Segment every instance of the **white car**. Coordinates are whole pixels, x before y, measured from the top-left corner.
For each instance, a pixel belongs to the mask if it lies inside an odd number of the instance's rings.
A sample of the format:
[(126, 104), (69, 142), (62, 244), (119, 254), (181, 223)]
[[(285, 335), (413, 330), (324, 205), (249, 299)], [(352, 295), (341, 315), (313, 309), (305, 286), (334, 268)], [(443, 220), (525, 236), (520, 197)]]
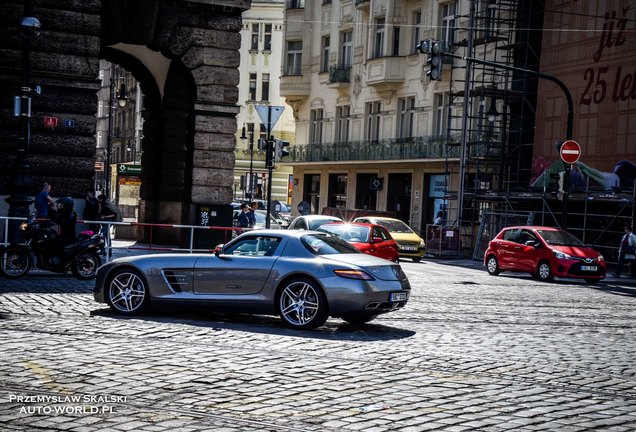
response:
[(327, 223), (336, 222), (343, 222), (343, 220), (337, 217), (324, 215), (305, 215), (303, 216), (298, 216), (289, 224), (288, 229), (293, 230), (315, 230), (322, 225)]

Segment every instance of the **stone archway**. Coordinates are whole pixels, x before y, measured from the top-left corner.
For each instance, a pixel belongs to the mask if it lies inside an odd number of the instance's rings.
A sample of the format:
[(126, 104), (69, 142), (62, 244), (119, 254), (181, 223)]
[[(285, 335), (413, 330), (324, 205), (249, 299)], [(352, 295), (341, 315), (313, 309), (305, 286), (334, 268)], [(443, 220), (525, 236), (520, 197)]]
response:
[[(31, 58), (32, 82), (42, 86), (42, 94), (34, 98), (29, 160), (34, 184), (30, 193), (34, 194), (40, 181), (53, 181), (57, 193), (79, 197), (92, 182), (95, 147), (95, 123), (98, 61), (101, 56), (133, 71), (151, 105), (144, 116), (142, 199), (145, 204), (144, 220), (149, 222), (194, 223), (194, 204), (221, 204), (231, 202), (238, 93), (241, 13), (250, 7), (251, 0), (115, 1), (70, 2), (51, 0), (44, 5), (37, 3), (30, 12), (42, 22), (41, 36), (33, 41)], [(21, 45), (18, 26), (26, 2), (8, 1), (7, 13), (0, 17), (0, 36), (11, 42), (12, 49), (0, 49), (5, 61), (0, 67), (0, 101), (3, 120), (0, 124), (0, 154), (15, 155), (19, 132), (16, 121), (11, 118), (12, 100), (20, 85)], [(0, 158), (0, 194), (9, 195), (8, 167), (13, 163), (13, 157)], [(44, 116), (75, 119), (73, 128), (44, 128)], [(159, 65), (148, 53), (160, 54), (170, 66)]]

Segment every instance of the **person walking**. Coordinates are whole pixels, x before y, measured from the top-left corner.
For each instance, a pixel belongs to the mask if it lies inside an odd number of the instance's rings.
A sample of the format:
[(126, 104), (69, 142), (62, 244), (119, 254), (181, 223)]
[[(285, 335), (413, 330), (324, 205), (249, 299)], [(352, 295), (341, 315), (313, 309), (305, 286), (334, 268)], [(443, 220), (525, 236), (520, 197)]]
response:
[(34, 204), (37, 218), (49, 218), (49, 209), (54, 208), (54, 200), (50, 197), (51, 185), (45, 182), (43, 185), (42, 190), (36, 195)]
[(630, 269), (631, 276), (634, 276), (635, 271), (634, 266), (634, 260), (636, 260), (636, 236), (633, 234), (630, 226), (626, 225), (624, 229), (625, 233), (621, 239), (619, 250), (618, 266), (616, 271), (613, 276), (619, 278), (626, 261), (631, 262)]
[[(99, 218), (99, 202), (95, 196), (94, 190), (88, 189), (86, 190), (85, 203), (83, 213), (83, 219), (86, 221), (97, 221)], [(89, 223), (88, 226), (91, 231), (95, 232), (99, 232), (99, 224), (95, 223)]]
[(258, 202), (255, 201), (251, 203), (252, 204), (248, 207), (249, 209), (247, 215), (249, 219), (249, 227), (252, 228), (256, 225), (256, 217), (255, 212), (258, 208)]
[[(99, 219), (103, 221), (110, 222), (116, 222), (119, 216), (117, 207), (111, 202), (110, 202), (105, 194), (102, 194), (97, 197), (99, 204)], [(111, 225), (107, 223), (103, 223), (101, 228), (105, 241), (105, 245), (108, 250), (111, 246), (110, 229)]]
[(250, 219), (248, 215), (249, 212), (250, 214), (250, 209), (248, 205), (246, 203), (242, 203), (240, 207), (240, 212), (238, 216), (238, 226), (241, 228), (249, 228), (250, 226)]

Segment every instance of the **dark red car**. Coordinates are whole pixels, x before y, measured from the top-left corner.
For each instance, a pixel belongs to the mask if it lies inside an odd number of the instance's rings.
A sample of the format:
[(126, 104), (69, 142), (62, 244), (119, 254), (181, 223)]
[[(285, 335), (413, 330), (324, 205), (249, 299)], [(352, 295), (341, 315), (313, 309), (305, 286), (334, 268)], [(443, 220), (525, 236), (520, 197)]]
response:
[(367, 223), (340, 223), (336, 222), (322, 225), (316, 230), (333, 234), (348, 242), (357, 249), (365, 253), (392, 261), (399, 262), (398, 251), (398, 246), (396, 242), (385, 228), (379, 225)]
[(491, 241), (484, 255), (484, 264), (489, 274), (496, 275), (503, 271), (522, 272), (528, 272), (534, 277), (547, 282), (555, 277), (584, 279), (589, 283), (593, 284), (604, 278), (606, 271), (606, 262), (601, 254), (582, 242), (578, 238), (566, 231), (558, 228), (537, 226), (516, 226), (505, 228)]

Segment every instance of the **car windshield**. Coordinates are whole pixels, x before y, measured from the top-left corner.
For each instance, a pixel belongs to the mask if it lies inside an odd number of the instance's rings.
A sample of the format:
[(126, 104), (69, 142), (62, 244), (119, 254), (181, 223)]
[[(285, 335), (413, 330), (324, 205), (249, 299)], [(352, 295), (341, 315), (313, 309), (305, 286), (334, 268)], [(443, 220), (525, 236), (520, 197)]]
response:
[(307, 234), (300, 238), (301, 243), (312, 253), (315, 255), (348, 254), (355, 253), (361, 253), (360, 251), (338, 237), (332, 236), (325, 234)]
[(324, 224), (333, 222), (338, 220), (332, 219), (315, 219), (313, 220), (308, 220), (309, 230), (315, 230), (319, 227)]
[(342, 239), (348, 242), (367, 242), (368, 240), (369, 229), (366, 227), (347, 224), (327, 224), (322, 226), (317, 230), (321, 231), (331, 233), (336, 235)]
[(578, 238), (566, 231), (559, 230), (555, 231), (551, 230), (538, 230), (538, 232), (542, 237), (548, 245), (557, 246), (585, 246), (585, 244), (578, 239)]
[(403, 222), (398, 220), (376, 220), (375, 223), (386, 228), (389, 232), (400, 233), (413, 233), (412, 229), (407, 225)]

